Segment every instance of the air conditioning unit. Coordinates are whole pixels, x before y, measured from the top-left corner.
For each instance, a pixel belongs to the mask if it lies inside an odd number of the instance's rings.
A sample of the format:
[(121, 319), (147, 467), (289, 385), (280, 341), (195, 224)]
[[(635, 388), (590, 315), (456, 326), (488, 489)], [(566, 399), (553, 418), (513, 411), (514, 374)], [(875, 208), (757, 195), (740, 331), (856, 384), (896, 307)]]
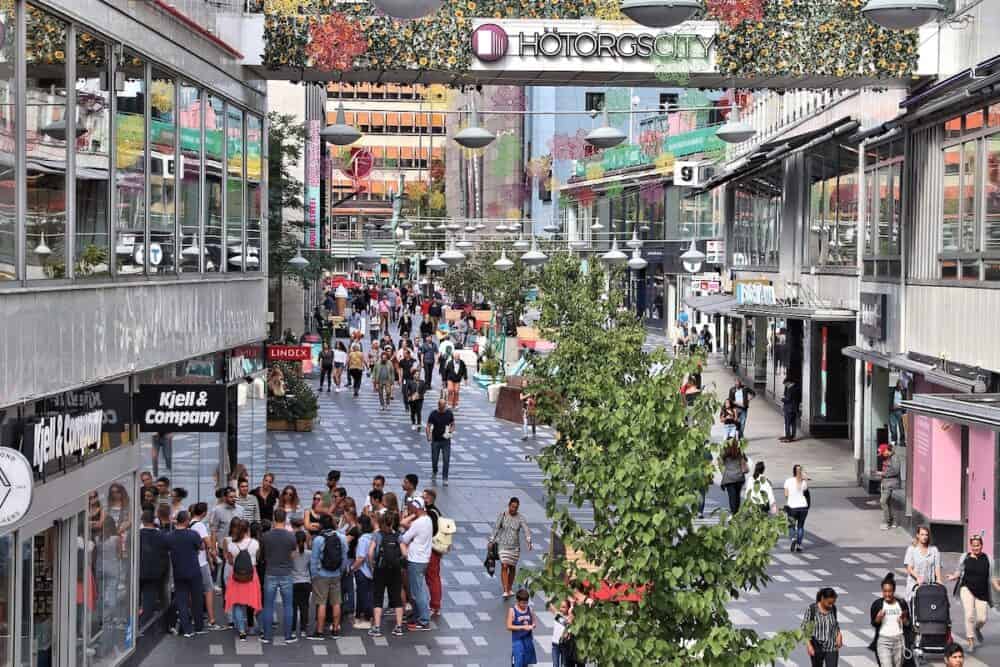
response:
[(693, 161), (677, 161), (674, 166), (674, 174), (673, 181), (675, 186), (698, 188), (703, 186), (715, 176), (715, 166), (712, 164), (701, 163)]

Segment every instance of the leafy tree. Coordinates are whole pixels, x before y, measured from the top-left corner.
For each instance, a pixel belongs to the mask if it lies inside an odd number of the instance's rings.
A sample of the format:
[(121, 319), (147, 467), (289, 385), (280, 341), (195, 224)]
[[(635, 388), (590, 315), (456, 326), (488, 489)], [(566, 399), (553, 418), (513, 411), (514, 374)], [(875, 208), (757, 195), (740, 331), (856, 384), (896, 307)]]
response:
[[(603, 667), (657, 665), (756, 666), (788, 655), (801, 636), (795, 631), (764, 639), (751, 630), (734, 628), (726, 606), (744, 591), (758, 588), (767, 582), (766, 569), (782, 525), (780, 519), (763, 517), (756, 507), (747, 506), (734, 516), (722, 512), (718, 525), (696, 526), (700, 495), (712, 481), (709, 434), (718, 402), (708, 395), (688, 406), (678, 390), (696, 360), (643, 351), (644, 327), (624, 306), (622, 293), (606, 286), (618, 282), (596, 267), (587, 273), (573, 257), (556, 256), (546, 266), (541, 277), (542, 335), (557, 344), (552, 354), (534, 360), (532, 384), (541, 421), (553, 425), (558, 438), (537, 459), (546, 479), (547, 511), (556, 532), (586, 561), (546, 558), (542, 571), (528, 575), (555, 600), (606, 581), (643, 592), (640, 603), (612, 602), (578, 606), (573, 625), (580, 653)], [(583, 527), (570, 513), (570, 507), (588, 509), (594, 526)]]
[(504, 244), (496, 242), (484, 243), (460, 265), (448, 269), (441, 278), (442, 284), (449, 294), (470, 299), (480, 294), (504, 314), (512, 317), (516, 323), (524, 310), (524, 292), (537, 284), (539, 274), (533, 271), (517, 260), (516, 253), (508, 253), (508, 258), (514, 261), (513, 267), (505, 272), (497, 269), (492, 265), (501, 255), (501, 248)]

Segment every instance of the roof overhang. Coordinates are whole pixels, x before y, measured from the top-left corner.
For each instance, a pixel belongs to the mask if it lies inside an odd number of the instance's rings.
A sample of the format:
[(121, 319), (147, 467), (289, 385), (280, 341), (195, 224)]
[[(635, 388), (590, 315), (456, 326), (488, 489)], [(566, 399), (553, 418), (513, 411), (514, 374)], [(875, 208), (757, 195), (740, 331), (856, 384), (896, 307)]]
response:
[(910, 412), (976, 427), (984, 427), (995, 430), (1000, 430), (1000, 394), (916, 394), (911, 399), (902, 402), (903, 408)]

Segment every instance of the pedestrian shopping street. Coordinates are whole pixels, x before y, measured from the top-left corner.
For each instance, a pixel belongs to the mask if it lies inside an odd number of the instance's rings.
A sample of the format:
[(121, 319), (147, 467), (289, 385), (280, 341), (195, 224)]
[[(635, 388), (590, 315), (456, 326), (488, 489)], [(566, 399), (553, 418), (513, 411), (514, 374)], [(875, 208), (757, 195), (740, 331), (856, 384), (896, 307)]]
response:
[[(521, 566), (537, 566), (548, 543), (541, 476), (531, 457), (551, 434), (541, 429), (537, 441), (522, 442), (520, 426), (496, 419), (483, 391), (471, 386), (463, 389), (453, 448), (449, 487), (435, 486), (441, 512), (459, 523), (453, 549), (443, 560), (444, 603), (441, 616), (432, 621), (433, 631), (373, 639), (345, 624), (341, 639), (283, 645), (279, 631), (273, 645), (263, 646), (255, 636), (243, 644), (230, 629), (186, 639), (168, 635), (141, 664), (150, 667), (196, 666), (241, 667), (316, 665), (343, 667), (483, 667), (508, 664), (511, 634), (502, 627), (508, 604), (501, 598), (498, 578), (489, 578), (483, 567), (486, 543), (493, 521), (511, 496), (517, 496), (534, 537), (535, 553), (522, 550)], [(754, 407), (747, 427), (750, 460), (766, 460), (771, 481), (778, 488), (793, 464), (802, 460), (813, 480), (813, 501), (803, 553), (789, 554), (787, 538), (780, 540), (774, 552), (770, 586), (760, 592), (749, 592), (731, 604), (733, 622), (766, 633), (795, 627), (818, 588), (832, 585), (839, 593), (838, 607), (845, 643), (841, 664), (857, 667), (875, 666), (874, 654), (866, 648), (872, 634), (867, 612), (884, 574), (892, 569), (903, 579), (902, 558), (909, 540), (903, 531), (880, 532), (878, 505), (853, 504), (860, 490), (848, 483), (850, 452), (806, 438), (791, 445), (778, 445), (782, 418), (776, 409), (762, 401)], [(320, 394), (320, 420), (313, 433), (268, 433), (268, 456), (278, 487), (293, 483), (303, 497), (322, 487), (327, 469), (342, 470), (341, 483), (354, 498), (364, 498), (376, 473), (387, 476), (386, 490), (399, 493), (403, 474), (418, 473), (421, 489), (431, 485), (429, 447), (422, 432), (413, 432), (398, 399), (388, 412), (379, 412), (377, 397), (367, 379), (358, 400), (347, 391)], [(976, 666), (1000, 664), (1000, 628), (992, 623), (985, 628), (986, 645), (965, 663)], [(534, 636), (541, 666), (550, 665), (551, 614), (544, 611), (540, 594), (532, 602), (539, 607), (540, 625)], [(726, 390), (733, 378), (714, 357), (705, 374), (705, 386)], [(725, 496), (716, 483), (710, 490), (705, 522), (712, 521), (710, 512), (725, 504)], [(809, 664), (804, 648), (798, 648), (785, 666)], [(959, 604), (951, 607), (956, 629), (961, 627)], [(955, 566), (955, 554), (948, 554), (945, 571)], [(649, 346), (662, 342), (650, 336)], [(722, 439), (718, 426), (713, 436)]]

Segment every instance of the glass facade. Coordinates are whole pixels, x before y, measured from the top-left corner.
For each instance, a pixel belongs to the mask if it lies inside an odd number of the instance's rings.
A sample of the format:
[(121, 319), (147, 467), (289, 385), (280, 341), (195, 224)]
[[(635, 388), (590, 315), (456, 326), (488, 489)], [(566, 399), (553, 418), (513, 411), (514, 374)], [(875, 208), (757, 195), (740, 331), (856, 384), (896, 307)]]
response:
[[(233, 105), (120, 45), (108, 41), (81, 25), (73, 25), (31, 4), (24, 4), (25, 37), (19, 41), (14, 6), (0, 8), (0, 191), (0, 281), (107, 280), (117, 276), (155, 276), (204, 271), (260, 272), (263, 267), (265, 178), (263, 173), (264, 119)], [(19, 87), (24, 91), (25, 128), (16, 127), (15, 101)], [(24, 63), (24, 82), (16, 82), (19, 63)], [(25, 200), (18, 201), (18, 187), (24, 184)], [(24, 146), (25, 161), (18, 160), (18, 146)]]
[(90, 656), (89, 665), (96, 667), (110, 667), (128, 652), (132, 644), (132, 546), (136, 532), (133, 517), (131, 490), (133, 486), (133, 475), (129, 475), (91, 492), (88, 501), (89, 538), (85, 553), (77, 557), (85, 562), (85, 575), (93, 584), (95, 608), (89, 613), (89, 622), (85, 626), (87, 652)]
[(808, 155), (810, 180), (808, 229), (804, 237), (806, 247), (803, 255), (806, 266), (854, 267), (857, 261), (857, 221), (859, 196), (858, 175), (858, 155), (854, 148), (835, 143), (828, 143)]
[(776, 267), (778, 263), (779, 244), (778, 239), (783, 201), (780, 187), (772, 188), (756, 180), (752, 183), (743, 182), (738, 185), (734, 194), (734, 207), (732, 225), (733, 252), (732, 259), (734, 266), (761, 266)]
[(896, 140), (865, 148), (865, 195), (866, 199), (864, 239), (864, 276), (869, 277), (879, 277), (898, 278), (901, 270), (900, 238), (902, 202), (903, 144), (901, 138)]

